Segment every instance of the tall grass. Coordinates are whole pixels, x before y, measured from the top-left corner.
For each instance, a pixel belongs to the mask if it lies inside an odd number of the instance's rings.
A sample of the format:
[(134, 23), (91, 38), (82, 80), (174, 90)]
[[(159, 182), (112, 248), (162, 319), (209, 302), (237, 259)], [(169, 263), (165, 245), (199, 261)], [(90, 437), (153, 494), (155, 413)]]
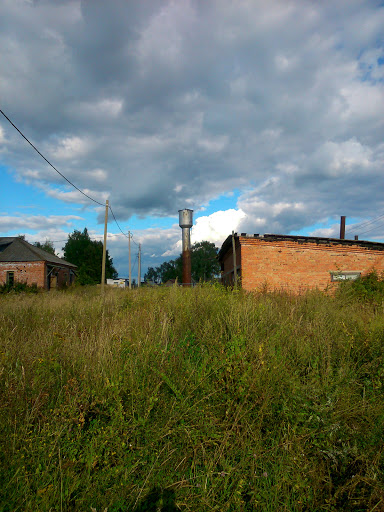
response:
[(219, 511), (324, 511), (379, 512), (384, 510), (384, 342), (384, 312), (382, 304), (363, 302), (347, 292), (331, 297), (315, 292), (299, 297), (280, 294), (230, 292), (216, 286), (204, 286), (192, 289), (169, 288), (129, 290), (109, 289), (102, 300), (95, 287), (34, 295), (0, 295), (0, 511), (143, 511), (148, 510)]

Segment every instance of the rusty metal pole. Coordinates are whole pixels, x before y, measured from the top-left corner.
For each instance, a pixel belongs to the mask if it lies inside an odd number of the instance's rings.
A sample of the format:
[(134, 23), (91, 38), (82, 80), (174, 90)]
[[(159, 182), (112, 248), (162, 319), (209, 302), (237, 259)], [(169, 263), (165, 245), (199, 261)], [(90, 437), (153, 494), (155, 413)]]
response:
[(182, 281), (183, 286), (187, 287), (191, 285), (192, 278), (191, 277), (191, 252), (190, 233), (190, 229), (193, 224), (193, 210), (185, 209), (183, 210), (179, 210), (179, 224), (182, 229), (182, 262), (183, 264)]
[(345, 221), (346, 217), (345, 216), (341, 216), (340, 227), (340, 239), (345, 239)]
[(191, 262), (190, 239), (190, 232), (189, 228), (184, 228), (183, 231), (182, 246), (183, 244), (182, 252), (183, 272), (182, 274), (183, 286), (190, 286), (191, 282)]

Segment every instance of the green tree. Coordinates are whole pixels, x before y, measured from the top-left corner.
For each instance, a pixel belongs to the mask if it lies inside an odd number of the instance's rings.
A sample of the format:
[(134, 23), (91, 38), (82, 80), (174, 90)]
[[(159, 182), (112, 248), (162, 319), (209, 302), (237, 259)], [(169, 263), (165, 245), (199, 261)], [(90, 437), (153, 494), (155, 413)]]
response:
[[(75, 264), (78, 268), (77, 273), (77, 282), (82, 285), (89, 284), (97, 284), (101, 282), (103, 243), (100, 241), (93, 241), (90, 238), (86, 227), (83, 232), (76, 230), (68, 236), (68, 240), (63, 248), (64, 254), (64, 259), (71, 263)], [(106, 278), (110, 278), (115, 279), (117, 276), (117, 272), (113, 265), (113, 261), (107, 250), (106, 253), (106, 265), (105, 274)]]
[[(192, 279), (197, 282), (201, 280), (204, 281), (210, 281), (220, 273), (220, 265), (217, 257), (218, 249), (213, 242), (206, 241), (194, 243), (191, 249), (191, 269)], [(174, 260), (164, 262), (157, 268), (149, 267), (144, 279), (164, 283), (171, 279), (178, 279), (179, 282), (182, 282), (182, 254)]]
[(157, 268), (149, 267), (148, 267), (147, 271), (144, 275), (144, 281), (149, 281), (157, 283), (160, 280), (159, 275)]
[(44, 243), (36, 242), (33, 245), (38, 248), (43, 250), (54, 255), (55, 255), (55, 249), (52, 242), (48, 240), (47, 239)]
[(178, 279), (180, 282), (182, 278), (182, 267), (179, 258), (175, 260), (171, 260), (167, 262), (163, 262), (158, 269), (159, 274), (161, 282), (164, 283), (168, 281), (174, 279)]
[(191, 249), (191, 267), (192, 279), (195, 281), (210, 281), (216, 276), (220, 274), (220, 264), (217, 258), (218, 249), (213, 242), (206, 241), (194, 243)]

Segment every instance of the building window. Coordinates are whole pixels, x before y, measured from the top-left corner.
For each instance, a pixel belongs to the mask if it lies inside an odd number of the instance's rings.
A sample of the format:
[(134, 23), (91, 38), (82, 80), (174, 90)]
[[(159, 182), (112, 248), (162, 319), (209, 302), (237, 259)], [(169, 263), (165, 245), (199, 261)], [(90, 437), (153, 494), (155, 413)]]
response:
[(8, 271), (6, 277), (6, 282), (9, 286), (13, 286), (14, 284), (14, 272), (12, 271)]
[(333, 282), (337, 281), (354, 280), (358, 279), (361, 275), (361, 271), (332, 271), (331, 273), (330, 271), (331, 277), (331, 281)]

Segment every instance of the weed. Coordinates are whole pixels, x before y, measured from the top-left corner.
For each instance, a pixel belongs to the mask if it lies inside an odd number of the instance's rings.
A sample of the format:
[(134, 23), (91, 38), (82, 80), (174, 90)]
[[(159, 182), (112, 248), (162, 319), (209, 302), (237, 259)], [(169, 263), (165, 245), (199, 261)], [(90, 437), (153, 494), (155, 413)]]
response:
[(342, 290), (333, 297), (313, 291), (297, 298), (284, 294), (230, 292), (217, 285), (183, 289), (179, 287), (131, 290), (107, 290), (103, 299), (92, 286), (47, 294), (2, 294), (0, 300), (0, 510), (103, 511), (114, 512), (131, 510), (246, 511), (381, 511), (384, 500), (384, 446), (382, 436), (384, 425), (384, 319), (374, 280), (367, 288), (375, 290), (375, 301)]

